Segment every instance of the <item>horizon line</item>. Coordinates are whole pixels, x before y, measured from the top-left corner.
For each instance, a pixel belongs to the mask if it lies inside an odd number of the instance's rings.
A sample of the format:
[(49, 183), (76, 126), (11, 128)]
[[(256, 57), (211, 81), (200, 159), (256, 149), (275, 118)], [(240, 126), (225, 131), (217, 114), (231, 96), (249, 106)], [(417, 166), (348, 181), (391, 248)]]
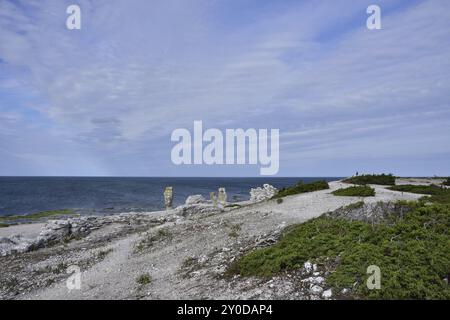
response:
[[(91, 175), (32, 175), (0, 175), (0, 178), (262, 178), (260, 179), (269, 178), (333, 178), (342, 178), (356, 176), (354, 175), (337, 175), (329, 176), (331, 175), (321, 176), (111, 176), (101, 175), (97, 176)], [(404, 175), (400, 176), (394, 175), (394, 177), (401, 178), (447, 178), (447, 176), (429, 175), (413, 176), (415, 175)], [(365, 175), (367, 174), (359, 174), (359, 176)]]

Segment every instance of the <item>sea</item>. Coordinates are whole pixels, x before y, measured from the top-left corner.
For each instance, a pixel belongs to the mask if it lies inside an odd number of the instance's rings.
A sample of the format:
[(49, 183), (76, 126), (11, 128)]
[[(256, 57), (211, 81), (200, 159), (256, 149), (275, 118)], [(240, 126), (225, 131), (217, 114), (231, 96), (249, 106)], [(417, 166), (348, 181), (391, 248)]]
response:
[(163, 192), (166, 186), (172, 186), (174, 191), (174, 207), (183, 204), (189, 195), (200, 194), (209, 199), (210, 192), (217, 191), (220, 186), (226, 188), (229, 202), (236, 202), (250, 199), (249, 192), (251, 188), (260, 187), (265, 183), (269, 183), (278, 189), (295, 184), (301, 180), (306, 183), (321, 180), (331, 181), (341, 179), (340, 177), (288, 177), (216, 178), (217, 177), (203, 178), (184, 177), (180, 178), (168, 177), (0, 177), (0, 215), (20, 215), (52, 210), (71, 209), (81, 214), (91, 214), (100, 215), (124, 212), (139, 212), (160, 210), (164, 208)]

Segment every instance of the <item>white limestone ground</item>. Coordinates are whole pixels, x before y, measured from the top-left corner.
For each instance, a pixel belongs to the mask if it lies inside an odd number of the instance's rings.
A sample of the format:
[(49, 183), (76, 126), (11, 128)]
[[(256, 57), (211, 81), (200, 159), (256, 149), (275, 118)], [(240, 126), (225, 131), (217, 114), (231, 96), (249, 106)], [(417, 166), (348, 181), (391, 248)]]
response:
[(6, 228), (0, 228), (0, 238), (4, 237), (8, 237), (17, 234), (19, 234), (25, 237), (32, 238), (37, 237), (40, 232), (40, 231), (44, 225), (44, 223), (33, 223), (31, 224), (23, 224), (10, 227)]
[[(86, 238), (74, 240), (68, 244), (38, 250), (8, 257), (0, 257), (0, 267), (3, 271), (3, 281), (15, 280), (0, 289), (0, 298), (7, 299), (247, 299), (251, 298), (288, 299), (304, 299), (329, 298), (330, 292), (324, 288), (326, 295), (312, 293), (301, 288), (303, 282), (281, 277), (276, 277), (270, 280), (237, 277), (230, 279), (222, 277), (226, 267), (239, 255), (249, 250), (275, 242), (282, 229), (288, 225), (301, 223), (343, 206), (360, 201), (368, 202), (406, 200), (415, 200), (422, 195), (390, 191), (381, 186), (374, 186), (377, 196), (366, 198), (333, 196), (330, 192), (350, 185), (339, 182), (330, 182), (330, 189), (285, 197), (282, 203), (271, 200), (226, 210), (222, 213), (206, 211), (197, 215), (191, 215), (184, 218), (175, 215), (175, 210), (153, 213), (131, 215), (110, 223), (95, 231)], [(81, 289), (69, 291), (66, 286), (67, 275), (64, 269), (50, 275), (45, 273), (49, 266), (62, 265), (66, 268), (70, 264), (78, 264), (82, 270)], [(35, 233), (38, 226), (0, 228), (0, 237), (16, 232)], [(137, 284), (136, 277), (147, 273), (151, 278), (151, 282), (145, 285)], [(166, 218), (155, 224), (157, 217)]]

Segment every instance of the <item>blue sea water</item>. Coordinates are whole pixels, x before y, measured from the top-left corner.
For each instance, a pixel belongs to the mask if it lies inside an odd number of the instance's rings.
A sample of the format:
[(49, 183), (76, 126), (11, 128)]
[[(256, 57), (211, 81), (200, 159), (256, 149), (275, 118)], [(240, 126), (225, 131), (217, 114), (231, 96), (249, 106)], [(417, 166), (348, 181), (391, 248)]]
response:
[(163, 209), (163, 191), (166, 186), (172, 186), (174, 190), (174, 206), (182, 204), (189, 195), (200, 194), (208, 198), (211, 191), (216, 191), (220, 187), (225, 187), (230, 202), (248, 200), (250, 189), (268, 183), (278, 188), (295, 184), (300, 180), (307, 182), (322, 180), (330, 181), (340, 179), (335, 177), (307, 178), (279, 178), (275, 177), (253, 178), (171, 178), (145, 177), (139, 178), (117, 177), (0, 177), (0, 215), (26, 214), (49, 210), (68, 209), (73, 209), (82, 214), (103, 214), (134, 211), (150, 211)]

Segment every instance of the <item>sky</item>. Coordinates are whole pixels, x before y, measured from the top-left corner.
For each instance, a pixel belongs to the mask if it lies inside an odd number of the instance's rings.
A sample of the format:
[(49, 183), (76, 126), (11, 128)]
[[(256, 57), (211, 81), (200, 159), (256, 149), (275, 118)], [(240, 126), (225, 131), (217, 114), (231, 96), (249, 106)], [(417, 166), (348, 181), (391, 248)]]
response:
[[(171, 160), (171, 133), (178, 128), (193, 130), (194, 120), (202, 120), (204, 128), (233, 129), (280, 129), (279, 176), (346, 176), (355, 173), (391, 173), (404, 176), (449, 176), (450, 169), (450, 0), (359, 0), (296, 1), (242, 0), (23, 0), (0, 0), (0, 176), (259, 176), (259, 165), (174, 165)], [(382, 30), (370, 30), (366, 28), (367, 7), (372, 4), (380, 5)], [(81, 30), (68, 30), (66, 7), (76, 3), (81, 9)]]

